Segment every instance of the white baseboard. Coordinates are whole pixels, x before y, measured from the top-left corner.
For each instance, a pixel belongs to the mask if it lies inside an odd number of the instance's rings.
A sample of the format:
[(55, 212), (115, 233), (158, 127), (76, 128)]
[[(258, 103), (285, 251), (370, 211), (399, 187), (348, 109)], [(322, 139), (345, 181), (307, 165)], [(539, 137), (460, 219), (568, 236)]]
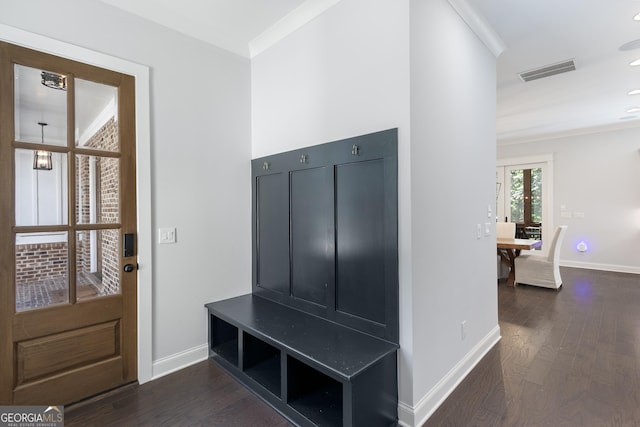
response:
[(153, 376), (152, 380), (154, 380), (204, 360), (208, 359), (208, 344), (205, 344), (159, 359), (153, 362)]
[(636, 274), (640, 274), (640, 267), (627, 266), (607, 264), (591, 263), (587, 262), (575, 261), (570, 261), (560, 260), (560, 266), (565, 267), (581, 268), (586, 269), (598, 270), (616, 272)]
[(399, 424), (406, 427), (420, 426), (424, 424), (427, 420), (464, 379), (493, 346), (501, 339), (499, 325), (497, 325), (475, 346), (469, 352), (465, 357), (461, 360), (413, 407), (402, 402), (399, 402), (398, 409)]

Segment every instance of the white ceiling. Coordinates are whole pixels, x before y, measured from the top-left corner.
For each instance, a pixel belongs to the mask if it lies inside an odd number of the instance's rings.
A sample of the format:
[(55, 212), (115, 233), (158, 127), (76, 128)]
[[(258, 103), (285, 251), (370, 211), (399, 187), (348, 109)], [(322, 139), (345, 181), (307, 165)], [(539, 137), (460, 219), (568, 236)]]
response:
[(249, 43), (270, 27), (304, 3), (318, 3), (318, 1), (290, 0), (185, 0), (178, 1), (172, 0), (101, 0), (104, 2), (154, 22), (246, 57), (250, 57)]
[[(639, 113), (631, 114), (624, 112), (629, 108), (640, 104), (640, 95), (628, 96), (627, 91), (640, 87), (640, 67), (632, 68), (627, 64), (640, 56), (640, 50), (620, 51), (620, 45), (640, 38), (640, 22), (632, 19), (640, 10), (640, 0), (467, 0), (466, 2), (501, 38), (506, 48), (497, 60), (497, 135), (499, 144), (521, 142), (569, 134), (584, 133), (613, 128), (640, 126)], [(340, 0), (181, 0), (101, 0), (107, 3), (248, 58), (260, 52), (250, 48), (259, 39), (302, 10), (314, 10), (317, 15)], [(577, 71), (526, 83), (519, 80), (518, 73), (568, 59), (575, 59)], [(313, 18), (312, 13), (305, 22)]]
[[(497, 134), (499, 143), (512, 143), (568, 134), (584, 133), (613, 128), (640, 126), (638, 113), (632, 114), (626, 113), (626, 109), (640, 104), (640, 95), (628, 96), (627, 92), (640, 87), (640, 67), (630, 67), (628, 63), (640, 57), (640, 50), (623, 51), (619, 49), (623, 44), (640, 38), (640, 22), (632, 19), (640, 10), (640, 0), (545, 0), (525, 1), (503, 0), (469, 0), (470, 4), (483, 16), (505, 43), (506, 49), (497, 59)], [(576, 71), (526, 83), (522, 82), (517, 75), (524, 71), (573, 58), (576, 64)]]

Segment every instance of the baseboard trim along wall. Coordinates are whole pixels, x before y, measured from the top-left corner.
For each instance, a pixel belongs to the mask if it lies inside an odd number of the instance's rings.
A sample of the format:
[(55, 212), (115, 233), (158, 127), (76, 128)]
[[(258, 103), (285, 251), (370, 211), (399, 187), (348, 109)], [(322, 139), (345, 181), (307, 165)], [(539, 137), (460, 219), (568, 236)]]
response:
[(398, 410), (399, 424), (405, 427), (422, 426), (427, 420), (445, 400), (466, 377), (477, 364), (486, 354), (501, 338), (499, 325), (496, 325), (475, 347), (470, 350), (465, 357), (461, 360), (413, 407), (399, 401)]
[(625, 273), (636, 274), (640, 274), (640, 267), (606, 264), (590, 263), (586, 262), (574, 261), (568, 261), (560, 260), (560, 266), (565, 267), (579, 268), (595, 270), (607, 271)]
[(208, 358), (208, 344), (206, 343), (201, 345), (157, 360), (153, 362), (153, 380), (157, 379), (174, 372), (178, 371)]

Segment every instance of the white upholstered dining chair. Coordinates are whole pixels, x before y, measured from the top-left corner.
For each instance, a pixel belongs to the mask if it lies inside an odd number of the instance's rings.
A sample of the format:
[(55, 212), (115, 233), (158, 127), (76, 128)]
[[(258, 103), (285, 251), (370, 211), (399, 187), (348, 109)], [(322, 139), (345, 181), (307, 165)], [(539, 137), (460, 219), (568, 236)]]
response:
[(496, 222), (496, 236), (498, 239), (503, 238), (515, 238), (516, 224), (512, 222)]
[(559, 289), (562, 285), (562, 281), (559, 268), (559, 264), (560, 248), (568, 226), (557, 226), (547, 257), (535, 255), (521, 255), (515, 259), (515, 284), (525, 284), (555, 289)]

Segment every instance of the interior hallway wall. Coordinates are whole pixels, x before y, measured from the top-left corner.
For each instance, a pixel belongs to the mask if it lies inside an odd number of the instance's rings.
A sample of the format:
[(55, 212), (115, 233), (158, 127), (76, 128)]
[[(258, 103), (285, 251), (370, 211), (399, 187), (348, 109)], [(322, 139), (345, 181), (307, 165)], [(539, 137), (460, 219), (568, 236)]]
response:
[[(554, 182), (553, 219), (555, 225), (568, 225), (567, 233), (561, 249), (560, 257), (562, 265), (633, 273), (640, 274), (640, 259), (637, 255), (640, 238), (640, 193), (637, 189), (640, 177), (640, 128), (618, 130), (571, 136), (511, 145), (498, 145), (497, 155), (500, 159), (552, 154), (554, 162)], [(576, 247), (583, 240), (590, 246), (588, 252), (580, 253)]]
[[(256, 157), (394, 127), (399, 128), (399, 222), (400, 334), (399, 379), (400, 421), (406, 425), (418, 425), (498, 338), (494, 227), (487, 215), (487, 206), (495, 202), (495, 58), (445, 0), (424, 1), (345, 0), (252, 60), (252, 155)], [(476, 224), (490, 222), (490, 235), (476, 239)], [(467, 320), (466, 339), (461, 338), (461, 322)], [(455, 256), (463, 251), (464, 259)]]
[[(248, 60), (127, 13), (96, 0), (60, 0), (53, 9), (49, 1), (0, 0), (0, 23), (151, 67), (151, 158), (141, 160), (150, 163), (152, 177), (153, 266), (141, 265), (141, 268), (153, 268), (153, 355), (155, 376), (206, 356), (207, 327), (204, 303), (249, 292), (251, 288), (250, 209), (250, 64)], [(177, 244), (159, 246), (156, 232), (158, 227), (177, 227)]]

